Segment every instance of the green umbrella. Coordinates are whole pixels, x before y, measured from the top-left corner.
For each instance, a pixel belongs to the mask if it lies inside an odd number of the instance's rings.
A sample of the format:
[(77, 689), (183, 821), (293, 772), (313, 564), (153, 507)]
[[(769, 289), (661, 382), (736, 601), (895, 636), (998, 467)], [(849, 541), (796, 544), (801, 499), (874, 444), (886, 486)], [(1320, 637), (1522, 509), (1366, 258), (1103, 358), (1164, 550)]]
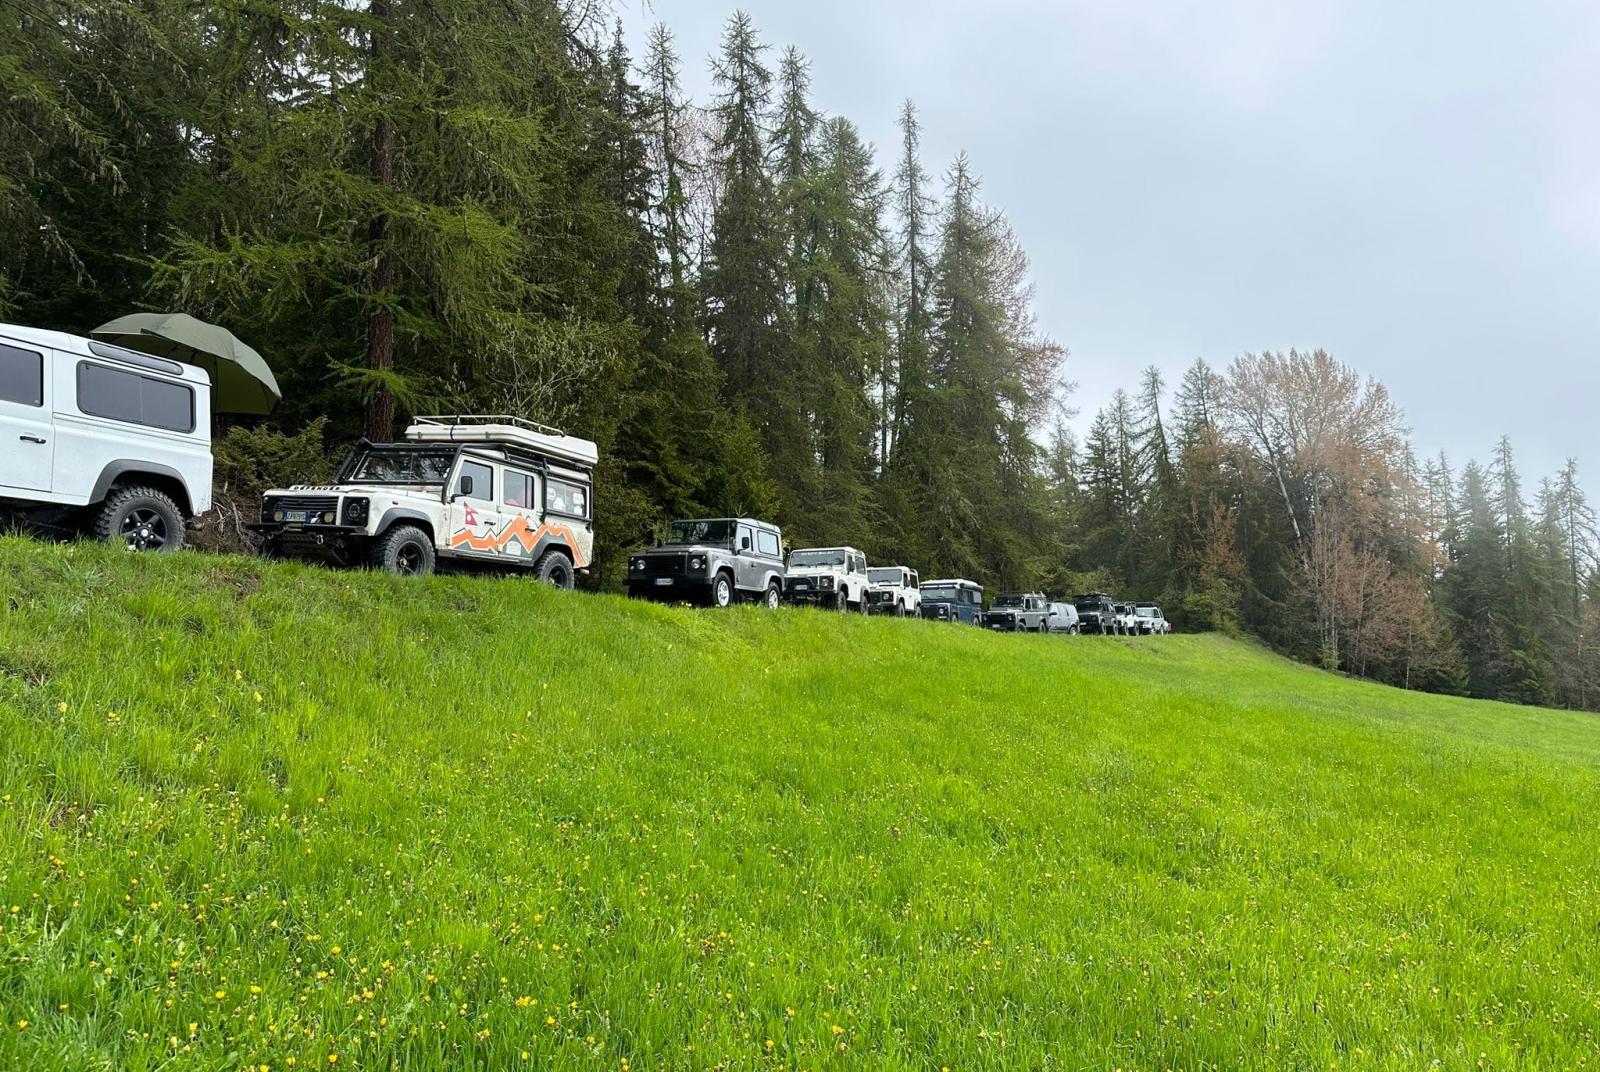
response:
[(225, 329), (181, 313), (138, 313), (120, 317), (93, 330), (91, 336), (133, 350), (194, 365), (208, 372), (213, 386), (212, 410), (217, 413), (267, 415), (282, 396), (272, 371), (260, 354)]

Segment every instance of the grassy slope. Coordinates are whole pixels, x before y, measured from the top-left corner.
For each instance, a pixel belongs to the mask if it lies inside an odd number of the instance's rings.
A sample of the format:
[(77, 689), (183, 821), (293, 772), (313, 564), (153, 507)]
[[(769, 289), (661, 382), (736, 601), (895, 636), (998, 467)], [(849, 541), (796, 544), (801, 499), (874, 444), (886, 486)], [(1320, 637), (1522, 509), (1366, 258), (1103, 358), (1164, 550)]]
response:
[(974, 630), (793, 612), (697, 613), (477, 579), (398, 580), (188, 555), (161, 560), (0, 540), (0, 1068), (214, 1067), (463, 1069), (532, 1066), (599, 1069), (750, 1068), (1584, 1067), (1600, 1060), (1599, 722), (1590, 717), (1410, 695), (1340, 680), (1213, 636), (1137, 641), (987, 636)]

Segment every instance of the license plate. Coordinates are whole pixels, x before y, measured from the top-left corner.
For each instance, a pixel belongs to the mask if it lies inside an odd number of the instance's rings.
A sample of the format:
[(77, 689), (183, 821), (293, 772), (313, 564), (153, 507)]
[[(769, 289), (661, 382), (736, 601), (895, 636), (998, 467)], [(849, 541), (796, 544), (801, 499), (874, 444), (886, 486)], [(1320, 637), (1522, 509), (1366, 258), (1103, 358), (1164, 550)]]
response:
[(673, 578), (667, 577), (661, 577), (654, 580), (655, 586), (669, 586), (673, 584)]
[(308, 523), (317, 519), (320, 515), (318, 512), (306, 510), (287, 510), (283, 512), (285, 522), (297, 523)]

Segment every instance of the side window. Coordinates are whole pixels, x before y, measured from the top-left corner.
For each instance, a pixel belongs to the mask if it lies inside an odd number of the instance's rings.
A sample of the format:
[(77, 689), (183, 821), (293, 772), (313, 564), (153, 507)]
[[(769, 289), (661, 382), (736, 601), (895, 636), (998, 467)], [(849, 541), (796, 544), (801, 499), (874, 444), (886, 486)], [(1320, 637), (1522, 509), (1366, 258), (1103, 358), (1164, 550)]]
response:
[(509, 469), (503, 471), (503, 484), (502, 501), (504, 505), (515, 508), (527, 509), (534, 507), (533, 491), (534, 485), (532, 475)]
[(759, 552), (763, 555), (771, 557), (778, 557), (780, 553), (779, 542), (777, 535), (771, 532), (762, 530), (757, 533), (757, 545)]
[(195, 428), (194, 395), (189, 386), (87, 362), (80, 362), (77, 367), (78, 409), (89, 415), (184, 433), (192, 432)]
[(753, 549), (754, 545), (753, 540), (753, 532), (748, 526), (740, 525), (737, 529), (737, 545), (739, 549), (748, 550)]
[(920, 584), (918, 572), (912, 571), (909, 574), (909, 579), (908, 586), (912, 588), (917, 588)]
[[(493, 502), (493, 473), (491, 467), (485, 464), (464, 460), (461, 466), (456, 489), (457, 493), (480, 501)], [(471, 492), (465, 490), (468, 478), (471, 482)]]
[(39, 353), (7, 345), (0, 344), (0, 401), (9, 402), (38, 407), (43, 405), (43, 356)]
[(546, 509), (552, 512), (582, 518), (588, 518), (588, 489), (581, 485), (556, 479), (547, 479), (546, 484)]

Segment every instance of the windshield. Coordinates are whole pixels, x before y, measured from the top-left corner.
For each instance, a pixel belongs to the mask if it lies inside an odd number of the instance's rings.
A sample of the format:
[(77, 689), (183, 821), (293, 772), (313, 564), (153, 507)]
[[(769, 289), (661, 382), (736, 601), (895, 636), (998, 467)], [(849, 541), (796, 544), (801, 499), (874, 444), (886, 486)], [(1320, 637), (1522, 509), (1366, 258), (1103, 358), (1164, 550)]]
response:
[(899, 586), (903, 581), (903, 576), (901, 570), (890, 568), (875, 568), (868, 571), (868, 576), (870, 583), (875, 584)]
[(1076, 609), (1081, 613), (1097, 613), (1101, 612), (1103, 605), (1097, 601), (1081, 601), (1076, 604)]
[(694, 545), (698, 544), (732, 546), (735, 525), (734, 521), (723, 519), (714, 520), (674, 520), (669, 527), (666, 543), (676, 545)]
[(1153, 607), (1140, 607), (1135, 611), (1138, 616), (1153, 618), (1158, 617), (1158, 609)]
[(997, 607), (1020, 607), (1024, 605), (1024, 597), (1020, 595), (1001, 595), (996, 598), (993, 605)]
[(788, 561), (789, 567), (823, 567), (830, 566), (843, 567), (846, 563), (846, 553), (841, 550), (802, 550), (791, 552)]
[(920, 591), (923, 600), (929, 602), (955, 602), (957, 597), (957, 589), (953, 586), (923, 586)]
[(444, 485), (453, 465), (455, 450), (423, 449), (360, 449), (347, 461), (342, 481), (352, 483), (420, 485)]

